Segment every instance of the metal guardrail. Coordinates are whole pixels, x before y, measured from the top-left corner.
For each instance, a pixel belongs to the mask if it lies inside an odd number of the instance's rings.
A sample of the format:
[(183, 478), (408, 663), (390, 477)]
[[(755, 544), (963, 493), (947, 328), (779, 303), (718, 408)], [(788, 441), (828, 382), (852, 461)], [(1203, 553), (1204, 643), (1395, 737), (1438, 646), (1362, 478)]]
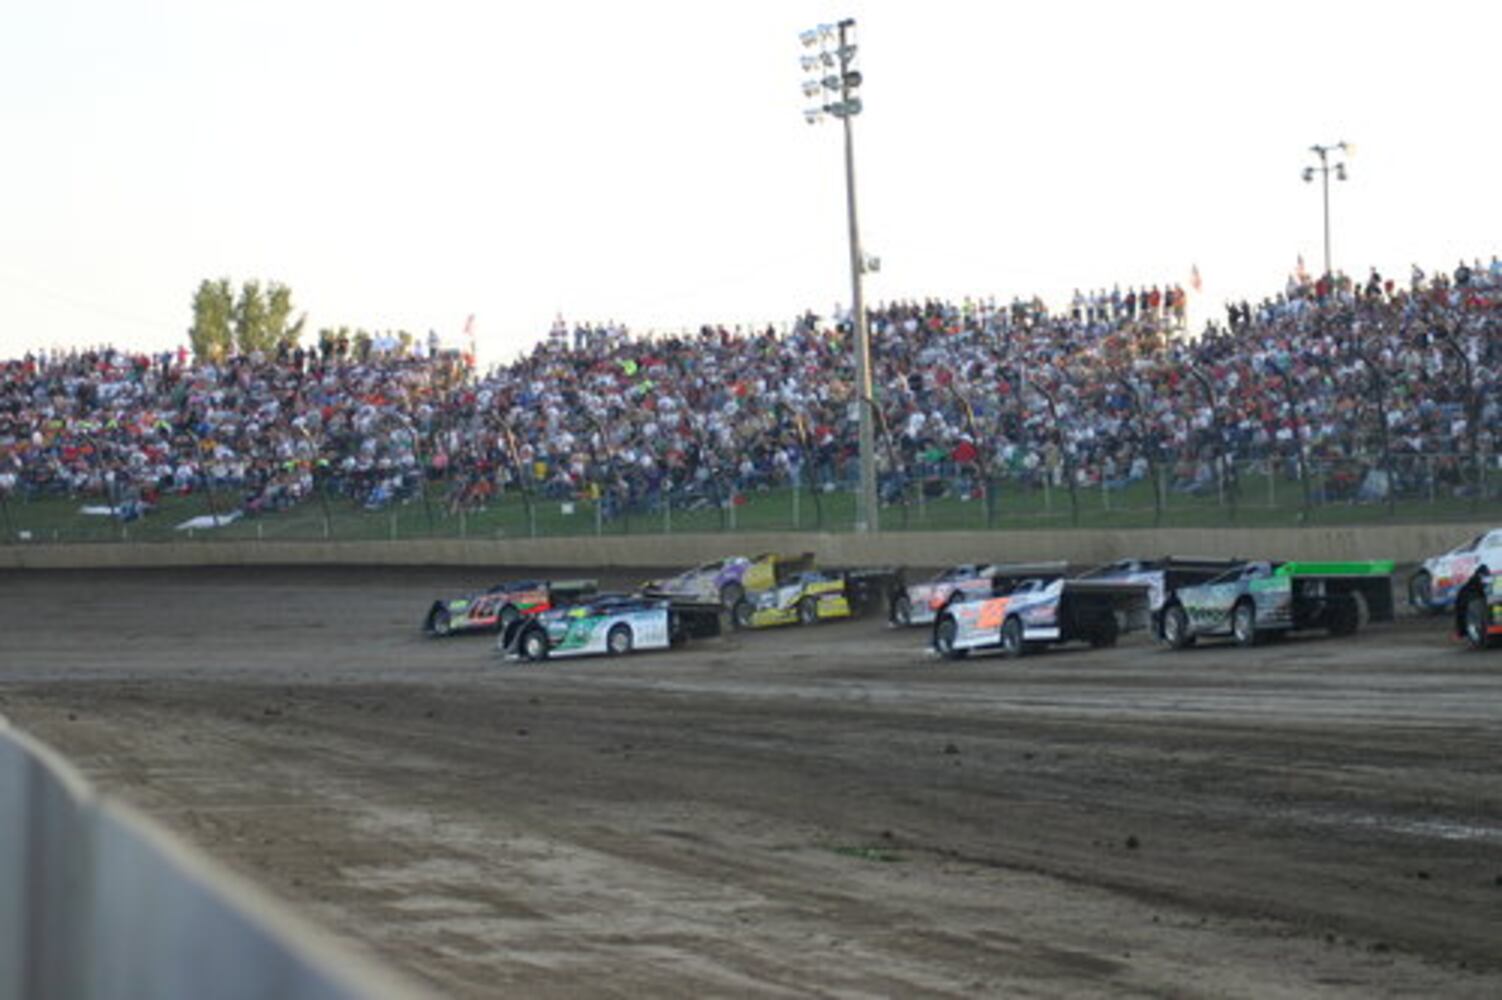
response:
[(251, 887), (222, 872), (127, 807), (99, 797), (70, 765), (47, 747), (13, 728), (0, 716), (0, 1000), (203, 1000), (210, 997), (231, 1000), (336, 1000), (417, 996), (416, 989), (397, 976), (345, 952)]

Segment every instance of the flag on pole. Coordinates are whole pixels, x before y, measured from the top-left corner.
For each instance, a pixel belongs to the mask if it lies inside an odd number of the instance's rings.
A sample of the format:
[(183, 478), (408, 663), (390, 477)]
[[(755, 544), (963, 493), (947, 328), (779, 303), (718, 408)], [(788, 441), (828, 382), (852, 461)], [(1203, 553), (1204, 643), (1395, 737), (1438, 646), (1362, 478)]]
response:
[(1196, 262), (1191, 269), (1190, 284), (1194, 291), (1198, 293), (1202, 291), (1202, 281), (1199, 269)]
[(469, 314), (464, 325), (464, 335), (466, 339), (467, 349), (464, 360), (469, 368), (474, 369), (476, 365), (476, 349), (474, 328), (475, 314)]

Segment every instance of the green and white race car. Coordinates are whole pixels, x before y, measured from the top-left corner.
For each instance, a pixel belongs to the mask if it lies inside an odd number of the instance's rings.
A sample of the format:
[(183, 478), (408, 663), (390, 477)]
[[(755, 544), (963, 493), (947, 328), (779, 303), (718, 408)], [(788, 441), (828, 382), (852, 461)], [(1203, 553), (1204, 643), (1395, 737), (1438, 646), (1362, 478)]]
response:
[(509, 623), (503, 633), (498, 646), (509, 659), (538, 661), (554, 657), (601, 655), (617, 656), (640, 650), (665, 649), (689, 639), (720, 635), (722, 609), (716, 604), (678, 601), (654, 596), (610, 594), (600, 595), (572, 607), (554, 609)]
[(1314, 563), (1249, 561), (1239, 564), (1207, 583), (1180, 587), (1166, 594), (1158, 622), (1160, 639), (1176, 650), (1191, 646), (1201, 636), (1231, 636), (1239, 646), (1251, 646), (1266, 636), (1296, 630), (1323, 628), (1336, 635), (1351, 635), (1369, 620), (1392, 621), (1392, 561)]

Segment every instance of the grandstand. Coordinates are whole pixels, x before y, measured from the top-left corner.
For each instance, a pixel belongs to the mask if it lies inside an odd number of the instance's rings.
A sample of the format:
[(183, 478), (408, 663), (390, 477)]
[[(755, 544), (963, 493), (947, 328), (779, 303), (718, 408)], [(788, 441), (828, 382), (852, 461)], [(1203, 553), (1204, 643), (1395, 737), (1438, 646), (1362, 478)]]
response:
[[(148, 356), (119, 349), (32, 354), (0, 364), (0, 486), (9, 537), (78, 537), (81, 522), (98, 534), (163, 532), (196, 515), (196, 530), (269, 533), (464, 533), (687, 529), (756, 526), (835, 527), (848, 522), (846, 491), (856, 475), (853, 375), (847, 325), (806, 314), (783, 332), (706, 326), (693, 335), (629, 336), (621, 328), (560, 326), (523, 359), (479, 374), (456, 354), (311, 350), (288, 344), (273, 355), (194, 363), (183, 352)], [(1502, 261), (1397, 284), (1391, 280), (1297, 277), (1258, 305), (1229, 304), (1227, 324), (1184, 335), (1182, 290), (1080, 294), (1057, 315), (1037, 300), (892, 302), (870, 311), (879, 417), (878, 468), (882, 502), (902, 509), (896, 525), (995, 527), (1036, 517), (1090, 519), (1125, 510), (1190, 512), (1205, 518), (1306, 515), (1315, 507), (1394, 513), (1401, 502), (1469, 510), (1497, 498)]]

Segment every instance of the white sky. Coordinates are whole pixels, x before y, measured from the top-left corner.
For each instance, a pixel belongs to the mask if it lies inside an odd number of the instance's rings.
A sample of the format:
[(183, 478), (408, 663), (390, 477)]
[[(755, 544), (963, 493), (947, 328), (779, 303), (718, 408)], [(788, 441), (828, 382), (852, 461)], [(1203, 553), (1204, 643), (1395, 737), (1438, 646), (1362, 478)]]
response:
[(803, 123), (798, 31), (821, 21), (856, 16), (865, 108), (856, 129), (863, 242), (884, 264), (868, 282), (868, 298), (1041, 293), (1057, 307), (1072, 288), (1187, 280), (1195, 262), (1206, 280), (1201, 308), (1278, 289), (1300, 253), (1314, 271), (1322, 257), (1319, 185), (1300, 182), (1310, 143), (1354, 142), (1349, 182), (1332, 186), (1335, 265), (1363, 275), (1372, 263), (1401, 280), (1414, 260), (1429, 270), (1502, 250), (1496, 43), (1502, 32), (1502, 3), (1239, 3), (659, 2), (389, 3), (366, 0), (60, 0), (15, 2), (0, 13), (0, 357), (35, 347), (106, 343), (156, 349), (184, 342), (192, 290), (204, 276), (286, 281), (310, 324), (437, 330), (452, 344), (473, 312), (483, 359), (508, 359), (543, 335), (555, 314), (645, 328), (774, 321), (848, 300), (840, 130)]

